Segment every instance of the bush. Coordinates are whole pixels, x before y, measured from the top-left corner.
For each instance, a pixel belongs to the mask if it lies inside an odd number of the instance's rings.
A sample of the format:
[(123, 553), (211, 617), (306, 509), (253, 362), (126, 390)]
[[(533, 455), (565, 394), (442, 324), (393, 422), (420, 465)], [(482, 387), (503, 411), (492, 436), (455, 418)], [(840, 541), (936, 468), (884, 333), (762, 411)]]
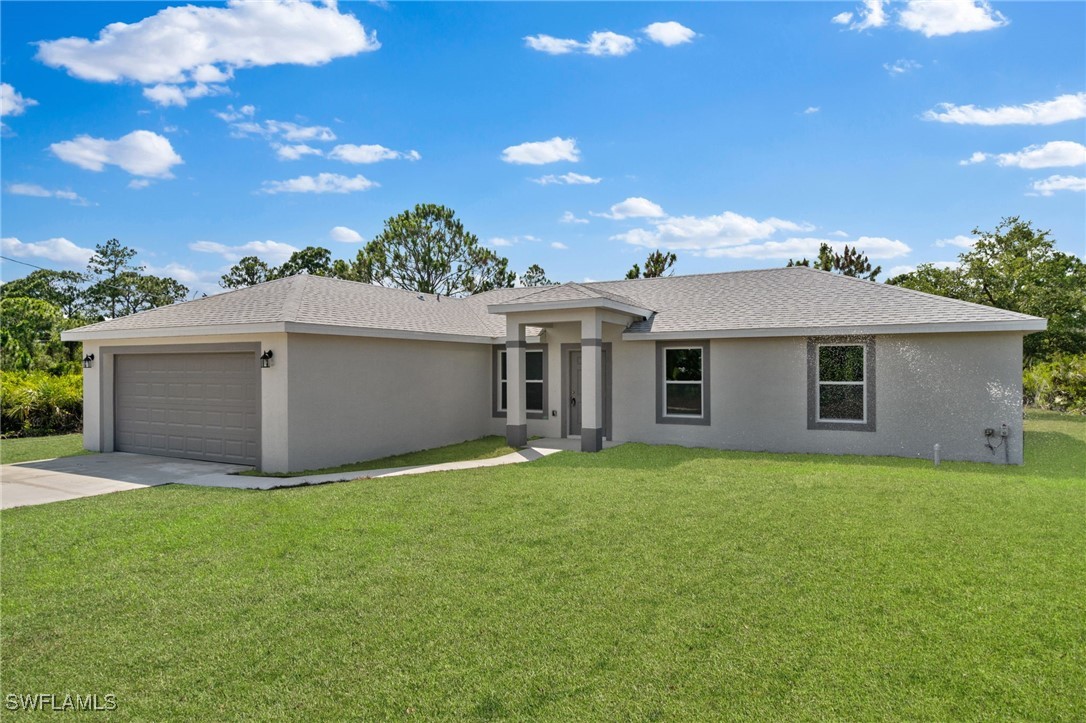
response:
[(83, 400), (82, 393), (82, 372), (54, 375), (41, 371), (0, 371), (0, 427), (5, 437), (22, 436), (35, 436), (76, 432), (82, 429)]
[(1026, 404), (1044, 409), (1082, 414), (1086, 414), (1086, 353), (1077, 355), (1060, 355), (1050, 361), (1037, 363), (1027, 368), (1024, 373), (1024, 395)]

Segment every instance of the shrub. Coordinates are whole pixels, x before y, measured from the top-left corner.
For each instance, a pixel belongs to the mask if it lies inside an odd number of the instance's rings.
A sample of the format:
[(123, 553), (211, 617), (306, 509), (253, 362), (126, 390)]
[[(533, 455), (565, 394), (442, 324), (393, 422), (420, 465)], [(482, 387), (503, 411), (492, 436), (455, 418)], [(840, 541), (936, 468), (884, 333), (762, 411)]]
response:
[(1050, 361), (1037, 363), (1027, 368), (1024, 373), (1024, 389), (1025, 403), (1038, 408), (1082, 414), (1086, 414), (1086, 353), (1077, 355), (1060, 355)]
[(76, 432), (82, 429), (82, 373), (70, 373), (59, 376), (40, 371), (0, 371), (0, 428), (5, 436), (35, 436)]

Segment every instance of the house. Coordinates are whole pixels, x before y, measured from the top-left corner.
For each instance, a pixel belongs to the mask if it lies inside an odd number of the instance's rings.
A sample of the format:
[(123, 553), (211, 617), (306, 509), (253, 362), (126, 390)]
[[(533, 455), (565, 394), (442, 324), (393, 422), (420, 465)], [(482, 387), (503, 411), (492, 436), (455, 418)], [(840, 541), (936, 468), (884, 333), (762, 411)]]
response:
[(599, 451), (605, 439), (740, 450), (931, 457), (938, 443), (944, 459), (1022, 463), (1022, 338), (1046, 327), (1044, 319), (799, 267), (648, 279), (497, 290), (464, 298), (449, 298), (303, 274), (70, 330), (63, 339), (82, 341), (91, 366), (85, 370), (85, 445), (88, 449), (129, 451), (255, 465), (267, 471), (294, 471), (330, 466), (499, 433), (518, 446), (531, 437), (579, 437), (582, 451)]

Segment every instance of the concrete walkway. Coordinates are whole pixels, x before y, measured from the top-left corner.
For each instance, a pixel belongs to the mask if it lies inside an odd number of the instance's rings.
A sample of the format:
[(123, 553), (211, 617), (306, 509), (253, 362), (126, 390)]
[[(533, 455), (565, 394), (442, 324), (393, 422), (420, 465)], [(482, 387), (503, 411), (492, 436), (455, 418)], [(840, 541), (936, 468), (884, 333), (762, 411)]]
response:
[[(381, 478), (444, 471), (481, 468), (528, 462), (562, 451), (575, 451), (580, 449), (580, 439), (540, 439), (529, 441), (529, 447), (497, 458), (461, 461), (437, 464), (389, 468), (292, 477), (265, 477), (231, 474), (203, 475), (198, 478), (181, 482), (185, 484), (234, 488), (267, 490), (275, 488), (291, 487), (361, 479)], [(614, 446), (608, 442), (605, 447)]]
[[(580, 439), (532, 439), (527, 448), (496, 458), (284, 478), (238, 475), (251, 467), (117, 452), (4, 465), (0, 469), (0, 508), (26, 506), (172, 483), (240, 489), (264, 490), (360, 479), (366, 479), (499, 466), (533, 461), (560, 451), (579, 451)], [(605, 442), (604, 447), (612, 447), (613, 443)]]
[(202, 476), (241, 471), (250, 467), (173, 458), (116, 452), (28, 462), (0, 466), (0, 509), (53, 502), (178, 482), (197, 483)]

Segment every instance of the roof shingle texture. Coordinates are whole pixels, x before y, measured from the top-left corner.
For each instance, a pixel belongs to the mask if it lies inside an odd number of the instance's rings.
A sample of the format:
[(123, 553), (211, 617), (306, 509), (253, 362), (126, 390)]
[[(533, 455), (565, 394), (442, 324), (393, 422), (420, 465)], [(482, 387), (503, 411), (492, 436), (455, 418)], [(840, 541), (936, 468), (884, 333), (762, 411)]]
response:
[(286, 322), (444, 335), (505, 337), (505, 316), (487, 313), (488, 304), (606, 298), (656, 312), (646, 319), (632, 323), (628, 332), (655, 333), (828, 327), (1027, 320), (1035, 317), (799, 267), (566, 285), (545, 288), (502, 289), (462, 298), (449, 298), (315, 276), (301, 275), (82, 327), (79, 332), (151, 330)]

